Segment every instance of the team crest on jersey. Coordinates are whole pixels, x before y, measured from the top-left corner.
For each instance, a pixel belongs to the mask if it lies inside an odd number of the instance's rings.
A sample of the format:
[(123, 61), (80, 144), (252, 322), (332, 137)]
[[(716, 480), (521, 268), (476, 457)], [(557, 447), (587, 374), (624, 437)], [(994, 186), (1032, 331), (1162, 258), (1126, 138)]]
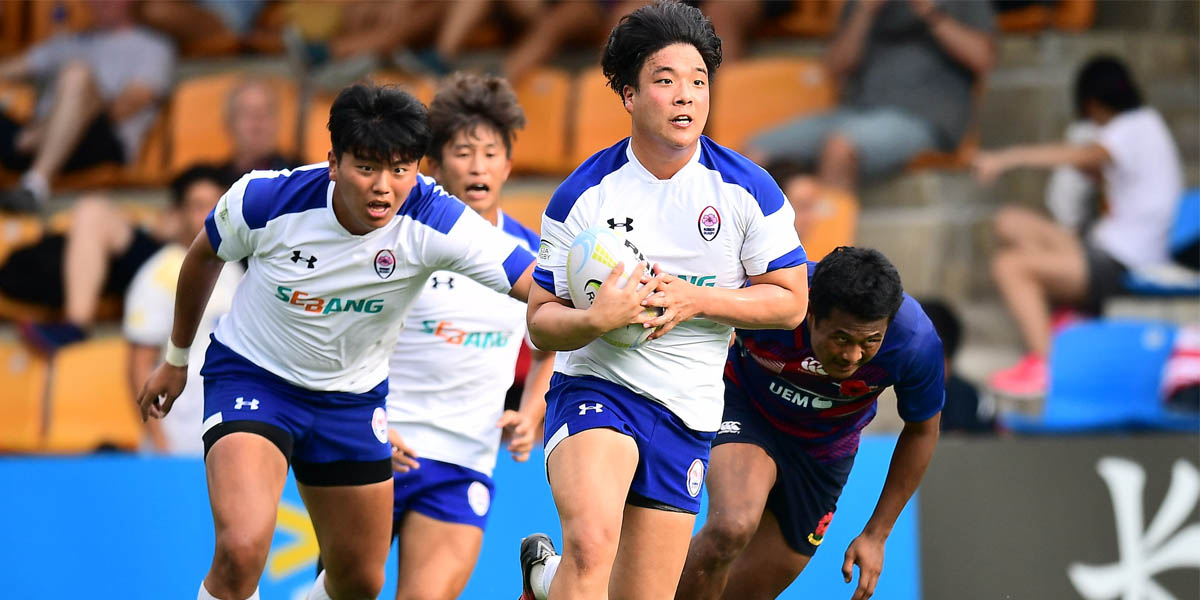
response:
[(687, 490), (690, 496), (697, 497), (700, 493), (704, 478), (704, 474), (705, 468), (703, 462), (699, 459), (695, 459), (687, 471)]
[(474, 481), (468, 487), (467, 493), (469, 506), (476, 515), (482, 517), (486, 515), (490, 507), (491, 497), (490, 492), (485, 484), (479, 481)]
[(375, 255), (374, 264), (375, 271), (380, 278), (385, 279), (389, 278), (394, 272), (396, 268), (396, 258), (393, 252), (389, 249), (382, 249)]
[(371, 422), (372, 431), (380, 443), (388, 443), (388, 423), (385, 409), (381, 407), (376, 407), (373, 412)]
[(701, 237), (707, 241), (712, 241), (718, 235), (721, 225), (721, 218), (718, 212), (712, 205), (705, 207), (701, 212), (698, 219), (698, 227)]

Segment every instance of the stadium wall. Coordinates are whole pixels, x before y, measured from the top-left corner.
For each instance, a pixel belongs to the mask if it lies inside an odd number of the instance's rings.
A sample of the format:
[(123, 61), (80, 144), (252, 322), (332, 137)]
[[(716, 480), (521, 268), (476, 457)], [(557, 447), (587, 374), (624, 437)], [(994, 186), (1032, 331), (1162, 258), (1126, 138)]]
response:
[[(213, 538), (203, 465), (200, 460), (119, 455), (95, 455), (83, 457), (8, 457), (0, 459), (0, 562), (7, 570), (0, 598), (86, 598), (141, 599), (194, 598), (211, 556)], [(539, 452), (528, 463), (518, 464), (503, 455), (496, 469), (497, 492), (479, 564), (462, 598), (470, 599), (512, 598), (519, 595), (518, 539), (531, 532), (542, 531), (562, 540)], [(825, 541), (808, 568), (781, 598), (850, 598), (855, 585), (842, 582), (840, 568), (846, 546), (868, 520), (883, 483), (895, 439), (890, 436), (867, 436)], [(318, 546), (292, 480), (283, 493), (272, 551), (260, 586), (263, 600), (302, 600), (313, 578)], [(902, 515), (888, 543), (885, 569), (874, 597), (892, 600), (919, 600), (916, 509), (914, 501)], [(382, 598), (394, 598), (395, 551)]]

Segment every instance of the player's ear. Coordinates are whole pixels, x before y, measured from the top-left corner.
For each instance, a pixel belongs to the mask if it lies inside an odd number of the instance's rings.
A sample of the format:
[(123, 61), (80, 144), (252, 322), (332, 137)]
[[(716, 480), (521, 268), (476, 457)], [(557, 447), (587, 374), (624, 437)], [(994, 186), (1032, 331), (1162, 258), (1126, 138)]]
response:
[(327, 153), (328, 168), (329, 176), (331, 181), (337, 181), (337, 157), (331, 148)]
[(622, 90), (622, 96), (624, 107), (628, 112), (632, 112), (633, 108), (632, 102), (636, 91), (632, 85), (625, 85)]

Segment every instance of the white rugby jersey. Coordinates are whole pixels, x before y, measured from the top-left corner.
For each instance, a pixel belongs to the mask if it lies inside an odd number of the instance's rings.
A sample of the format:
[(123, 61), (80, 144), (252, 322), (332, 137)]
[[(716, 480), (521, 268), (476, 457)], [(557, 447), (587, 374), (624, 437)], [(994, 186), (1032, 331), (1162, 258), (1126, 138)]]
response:
[(238, 286), (231, 311), (218, 325), (214, 336), (239, 355), (296, 386), (314, 390), (365, 393), (388, 377), (388, 360), (405, 315), (431, 273), (443, 269), (459, 272), (505, 294), (533, 260), (531, 254), (422, 174), (390, 224), (363, 235), (352, 235), (339, 224), (332, 208), (334, 184), (328, 177), (326, 162), (287, 171), (254, 171), (240, 179), (221, 199), (205, 223), (209, 239), (218, 256), (229, 262), (249, 257), (249, 270)]
[[(696, 285), (734, 289), (747, 285), (749, 276), (805, 264), (806, 256), (795, 231), (793, 211), (778, 186), (764, 170), (742, 156), (701, 136), (695, 156), (669, 180), (659, 180), (638, 162), (627, 139), (590, 157), (557, 189), (544, 213), (535, 282), (569, 302), (565, 263), (574, 236), (589, 227), (603, 225), (623, 232), (651, 263)], [(568, 375), (589, 375), (615, 382), (666, 406), (695, 431), (716, 431), (720, 423), (723, 403), (722, 374), (732, 327), (697, 317), (680, 324), (663, 337), (631, 350), (619, 348), (599, 339), (556, 362), (556, 369)]]
[[(202, 428), (204, 404), (202, 381), (199, 373), (209, 344), (209, 336), (220, 317), (229, 311), (238, 282), (244, 273), (239, 263), (228, 263), (223, 267), (199, 324), (195, 340), (189, 351), (187, 384), (173, 404), (170, 413), (161, 421), (171, 454), (203, 454)], [(135, 275), (126, 294), (123, 324), (123, 334), (126, 339), (140, 345), (162, 347), (169, 340), (174, 320), (174, 307), (177, 281), (187, 250), (183, 245), (171, 243), (163, 247), (141, 266)]]
[[(490, 475), (494, 467), (502, 431), (495, 426), (502, 414), (506, 392), (513, 379), (516, 360), (526, 332), (526, 304), (450, 271), (434, 272), (408, 314), (390, 363), (388, 410), (389, 423), (421, 457), (457, 464)], [(518, 245), (532, 252), (538, 244), (537, 234), (500, 212), (497, 227)]]

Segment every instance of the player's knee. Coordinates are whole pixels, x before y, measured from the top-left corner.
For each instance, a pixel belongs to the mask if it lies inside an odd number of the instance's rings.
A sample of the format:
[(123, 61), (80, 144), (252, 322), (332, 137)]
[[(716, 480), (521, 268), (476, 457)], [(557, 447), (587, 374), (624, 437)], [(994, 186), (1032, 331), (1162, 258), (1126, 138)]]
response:
[(582, 575), (594, 572), (601, 572), (610, 567), (616, 552), (619, 536), (619, 526), (608, 526), (601, 524), (589, 524), (583, 527), (573, 528), (570, 533), (564, 532), (564, 545), (571, 550), (565, 554), (569, 556)]
[(711, 559), (720, 562), (728, 562), (737, 556), (750, 542), (757, 528), (758, 520), (755, 516), (747, 513), (726, 512), (719, 515), (713, 515), (705, 525), (703, 533), (709, 540), (707, 546)]
[(221, 579), (231, 584), (247, 581), (257, 581), (265, 564), (269, 550), (270, 538), (263, 539), (257, 536), (228, 534), (218, 536), (216, 541), (213, 565), (215, 574)]
[(371, 568), (360, 564), (345, 570), (334, 570), (327, 567), (326, 576), (327, 587), (336, 591), (335, 597), (339, 600), (364, 600), (377, 598), (383, 589), (385, 574), (382, 568)]
[(58, 73), (58, 82), (60, 86), (83, 85), (90, 84), (93, 76), (91, 67), (85, 60), (72, 60), (65, 63), (60, 69)]
[(1025, 210), (1012, 207), (1003, 207), (997, 211), (993, 218), (992, 225), (993, 232), (999, 242), (1008, 243), (1022, 236), (1028, 229), (1027, 225), (1029, 217)]
[(849, 165), (855, 163), (857, 159), (857, 148), (851, 139), (841, 134), (834, 134), (827, 138), (822, 148), (822, 158), (824, 162)]
[(1015, 252), (1009, 251), (1002, 251), (995, 254), (992, 258), (990, 267), (993, 280), (998, 282), (1008, 280), (1015, 276), (1019, 276), (1023, 268), (1021, 258)]

